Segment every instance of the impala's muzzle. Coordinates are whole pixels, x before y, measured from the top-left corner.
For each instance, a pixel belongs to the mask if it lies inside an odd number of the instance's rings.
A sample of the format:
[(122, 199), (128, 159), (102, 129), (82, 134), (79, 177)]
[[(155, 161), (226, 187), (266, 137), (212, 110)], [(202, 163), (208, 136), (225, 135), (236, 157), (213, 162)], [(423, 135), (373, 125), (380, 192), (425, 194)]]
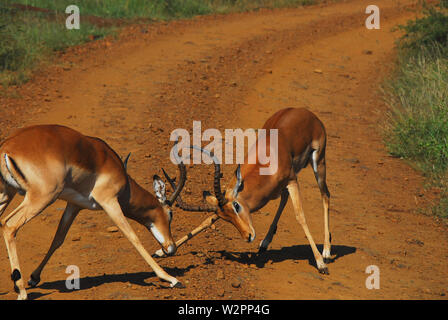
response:
[(252, 232), (254, 233), (249, 233), (247, 241), (250, 243), (255, 239), (255, 231)]
[(246, 222), (248, 223), (242, 222), (244, 221), (239, 218), (235, 219), (237, 220), (232, 220), (230, 221), (237, 229), (240, 233), (243, 239), (250, 243), (251, 242), (255, 239), (256, 234), (251, 222), (252, 221)]
[(162, 249), (165, 255), (169, 256), (174, 255), (177, 249), (176, 245), (175, 244), (171, 244), (167, 246), (162, 246)]
[(167, 233), (169, 234), (162, 234), (159, 229), (154, 225), (156, 224), (151, 224), (150, 228), (149, 228), (151, 232), (156, 239), (159, 244), (160, 244), (163, 251), (166, 255), (172, 255), (176, 252), (177, 248), (172, 237), (170, 232), (168, 230)]
[(253, 241), (255, 238), (256, 234), (254, 228), (253, 229), (252, 225), (249, 225), (250, 229), (251, 230), (246, 233), (246, 236), (243, 235), (243, 239), (244, 237), (249, 243), (253, 242)]

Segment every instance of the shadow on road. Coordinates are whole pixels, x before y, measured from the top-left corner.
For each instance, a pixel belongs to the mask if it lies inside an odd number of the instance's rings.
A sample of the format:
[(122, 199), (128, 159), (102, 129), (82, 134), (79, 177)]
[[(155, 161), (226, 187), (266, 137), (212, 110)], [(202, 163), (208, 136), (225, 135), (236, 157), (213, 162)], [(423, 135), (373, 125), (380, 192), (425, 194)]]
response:
[[(249, 252), (240, 252), (218, 251), (224, 259), (226, 259), (244, 264), (251, 265), (253, 264), (260, 268), (264, 267), (268, 262), (276, 263), (288, 260), (308, 260), (308, 263), (316, 267), (314, 256), (309, 245), (296, 245), (288, 247), (284, 247), (280, 249), (272, 250), (268, 249), (265, 253)], [(332, 259), (330, 263), (344, 256), (356, 252), (356, 248), (342, 245), (334, 245), (331, 247)], [(324, 246), (321, 245), (316, 245), (321, 253)]]
[[(168, 282), (161, 282), (154, 272), (139, 272), (135, 273), (111, 274), (106, 274), (98, 276), (80, 278), (80, 289), (75, 290), (84, 290), (103, 285), (103, 284), (120, 282), (125, 283), (129, 283), (145, 287), (156, 286), (160, 289), (171, 289), (171, 288)], [(66, 279), (49, 282), (44, 282), (36, 287), (37, 289), (54, 290), (60, 293), (69, 293), (73, 292), (73, 289), (68, 289), (66, 285)], [(198, 267), (195, 265), (191, 265), (185, 268), (163, 268), (169, 274), (176, 277), (180, 277), (193, 268)], [(51, 294), (49, 293), (32, 292), (27, 294), (29, 300), (37, 299), (46, 295)], [(147, 278), (152, 278), (153, 282), (145, 282)], [(160, 282), (157, 284), (154, 282)]]

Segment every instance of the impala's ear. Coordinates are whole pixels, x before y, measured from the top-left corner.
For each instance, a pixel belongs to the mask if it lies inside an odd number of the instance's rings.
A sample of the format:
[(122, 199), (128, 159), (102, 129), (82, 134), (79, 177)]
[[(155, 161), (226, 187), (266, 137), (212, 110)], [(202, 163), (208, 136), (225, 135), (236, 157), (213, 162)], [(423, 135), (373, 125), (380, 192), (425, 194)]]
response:
[(159, 202), (164, 203), (166, 202), (166, 189), (165, 184), (158, 175), (154, 175), (153, 178), (153, 185), (155, 193), (156, 196), (159, 201)]
[(213, 196), (210, 192), (206, 191), (203, 192), (203, 197), (206, 202), (213, 206), (218, 206), (218, 202), (217, 198)]
[(233, 196), (236, 197), (238, 193), (242, 191), (244, 187), (244, 183), (242, 179), (241, 170), (240, 166), (239, 164), (235, 172), (236, 180), (237, 180), (233, 189)]

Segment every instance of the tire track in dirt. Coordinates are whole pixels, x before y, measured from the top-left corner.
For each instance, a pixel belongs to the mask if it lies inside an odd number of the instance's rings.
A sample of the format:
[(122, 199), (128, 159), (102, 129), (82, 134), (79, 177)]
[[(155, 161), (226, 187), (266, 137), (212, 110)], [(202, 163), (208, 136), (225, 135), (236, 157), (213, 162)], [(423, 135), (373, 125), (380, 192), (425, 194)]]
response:
[[(307, 106), (322, 118), (329, 131), (329, 183), (333, 196), (332, 221), (335, 251), (340, 256), (330, 267), (331, 275), (325, 279), (306, 261), (312, 257), (306, 241), (287, 207), (270, 251), (264, 257), (255, 257), (256, 247), (241, 240), (234, 228), (222, 222), (182, 247), (174, 257), (159, 260), (160, 265), (187, 285), (185, 290), (166, 290), (126, 239), (119, 234), (110, 234), (104, 231), (111, 223), (104, 213), (82, 212), (74, 224), (65, 243), (55, 254), (44, 271), (41, 286), (30, 291), (32, 298), (81, 299), (241, 299), (264, 298), (300, 299), (305, 298), (364, 298), (405, 297), (434, 298), (447, 285), (440, 278), (447, 253), (439, 239), (440, 227), (429, 218), (411, 214), (413, 195), (420, 192), (421, 178), (400, 162), (387, 157), (375, 130), (378, 115), (371, 110), (366, 113), (366, 101), (381, 108), (373, 92), (383, 71), (373, 68), (390, 59), (394, 44), (387, 28), (414, 15), (407, 10), (414, 1), (397, 2), (379, 1), (383, 21), (387, 21), (373, 48), (369, 46), (363, 29), (365, 4), (360, 0), (327, 5), (212, 17), (170, 23), (165, 26), (130, 28), (120, 40), (99, 42), (100, 47), (63, 57), (64, 74), (51, 73), (49, 78), (54, 80), (40, 85), (47, 90), (40, 112), (25, 124), (51, 122), (69, 125), (87, 134), (100, 136), (121, 154), (133, 153), (129, 167), (130, 174), (149, 189), (151, 176), (163, 167), (175, 172), (168, 158), (170, 132), (176, 128), (191, 129), (193, 120), (201, 120), (204, 128), (258, 127), (275, 110), (287, 105)], [(61, 204), (56, 204), (21, 230), (18, 236), (18, 250), (24, 274), (29, 275), (48, 248), (59, 218)], [(318, 193), (310, 176), (304, 172), (305, 207), (311, 230), (318, 243), (322, 233), (322, 210)], [(210, 188), (211, 169), (203, 166), (190, 167), (186, 196), (195, 200), (203, 188)], [(365, 266), (372, 261), (386, 268), (383, 290), (374, 292), (364, 289)], [(205, 215), (175, 211), (173, 234), (178, 238), (200, 223)], [(68, 292), (64, 289), (65, 267), (70, 264), (80, 265), (82, 291)], [(272, 218), (266, 214), (275, 211), (274, 203), (253, 215), (259, 242)], [(132, 223), (145, 246), (151, 252), (157, 248), (154, 241), (142, 227)], [(0, 269), (7, 275), (10, 267), (1, 244)], [(5, 278), (0, 283), (5, 298), (16, 298)], [(407, 242), (413, 239), (423, 239), (424, 247)], [(224, 175), (230, 177), (234, 166), (225, 166)], [(240, 288), (233, 288), (230, 283), (236, 280), (241, 283)], [(381, 244), (386, 238), (392, 244), (383, 248)], [(417, 224), (419, 232), (408, 234)], [(374, 54), (362, 53), (364, 46)], [(421, 257), (427, 257), (419, 267)], [(312, 71), (321, 68), (322, 74)]]

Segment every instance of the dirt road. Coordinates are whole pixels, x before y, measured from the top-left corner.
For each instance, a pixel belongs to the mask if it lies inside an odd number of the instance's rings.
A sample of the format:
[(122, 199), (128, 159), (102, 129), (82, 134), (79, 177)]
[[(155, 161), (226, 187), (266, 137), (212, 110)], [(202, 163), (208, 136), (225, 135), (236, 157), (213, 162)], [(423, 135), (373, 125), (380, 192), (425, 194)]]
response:
[[(263, 238), (273, 218), (278, 201), (273, 202), (252, 216), (258, 237), (252, 245), (243, 241), (234, 227), (222, 221), (178, 250), (175, 256), (158, 260), (161, 266), (185, 284), (186, 289), (171, 289), (157, 278), (127, 240), (119, 233), (109, 233), (105, 229), (113, 224), (103, 212), (82, 211), (71, 229), (64, 244), (54, 255), (43, 272), (41, 285), (28, 291), (30, 299), (446, 299), (448, 284), (447, 270), (448, 240), (446, 227), (429, 217), (415, 213), (434, 192), (423, 188), (423, 179), (401, 160), (389, 157), (381, 141), (380, 126), (386, 108), (380, 97), (379, 86), (392, 67), (394, 56), (394, 41), (400, 36), (390, 28), (415, 16), (415, 1), (377, 1), (381, 13), (381, 30), (369, 30), (364, 26), (366, 1), (344, 1), (302, 8), (205, 17), (184, 21), (128, 28), (118, 40), (103, 40), (70, 50), (20, 90), (20, 98), (2, 98), (2, 138), (18, 126), (40, 123), (59, 123), (105, 139), (119, 154), (132, 153), (128, 172), (149, 190), (152, 174), (160, 174), (162, 166), (175, 175), (177, 169), (169, 162), (170, 132), (176, 128), (192, 129), (193, 120), (202, 121), (202, 128), (258, 128), (274, 111), (288, 106), (307, 107), (318, 115), (327, 128), (327, 179), (332, 198), (330, 207), (333, 261), (329, 266), (330, 276), (320, 275), (313, 264), (312, 252), (289, 202), (279, 223), (277, 233), (268, 251), (261, 256), (257, 255), (257, 245)], [(48, 249), (64, 206), (59, 201), (18, 232), (18, 251), (24, 276), (28, 278)], [(311, 172), (308, 168), (301, 173), (307, 222), (320, 250), (323, 239), (323, 211), (318, 190)], [(211, 189), (212, 168), (205, 165), (190, 167), (185, 197), (197, 200), (203, 189)], [(172, 227), (175, 238), (179, 238), (199, 224), (207, 215), (200, 213), (189, 213), (176, 209)], [(0, 299), (16, 299), (9, 277), (10, 268), (3, 240), (0, 245)], [(80, 267), (81, 290), (66, 290), (66, 268), (69, 264)], [(371, 264), (380, 269), (380, 289), (367, 290), (365, 270)], [(143, 227), (131, 222), (149, 252), (159, 249), (154, 240)], [(230, 165), (224, 167), (225, 180), (229, 179), (235, 168)], [(18, 197), (10, 207), (14, 207), (20, 202)]]

